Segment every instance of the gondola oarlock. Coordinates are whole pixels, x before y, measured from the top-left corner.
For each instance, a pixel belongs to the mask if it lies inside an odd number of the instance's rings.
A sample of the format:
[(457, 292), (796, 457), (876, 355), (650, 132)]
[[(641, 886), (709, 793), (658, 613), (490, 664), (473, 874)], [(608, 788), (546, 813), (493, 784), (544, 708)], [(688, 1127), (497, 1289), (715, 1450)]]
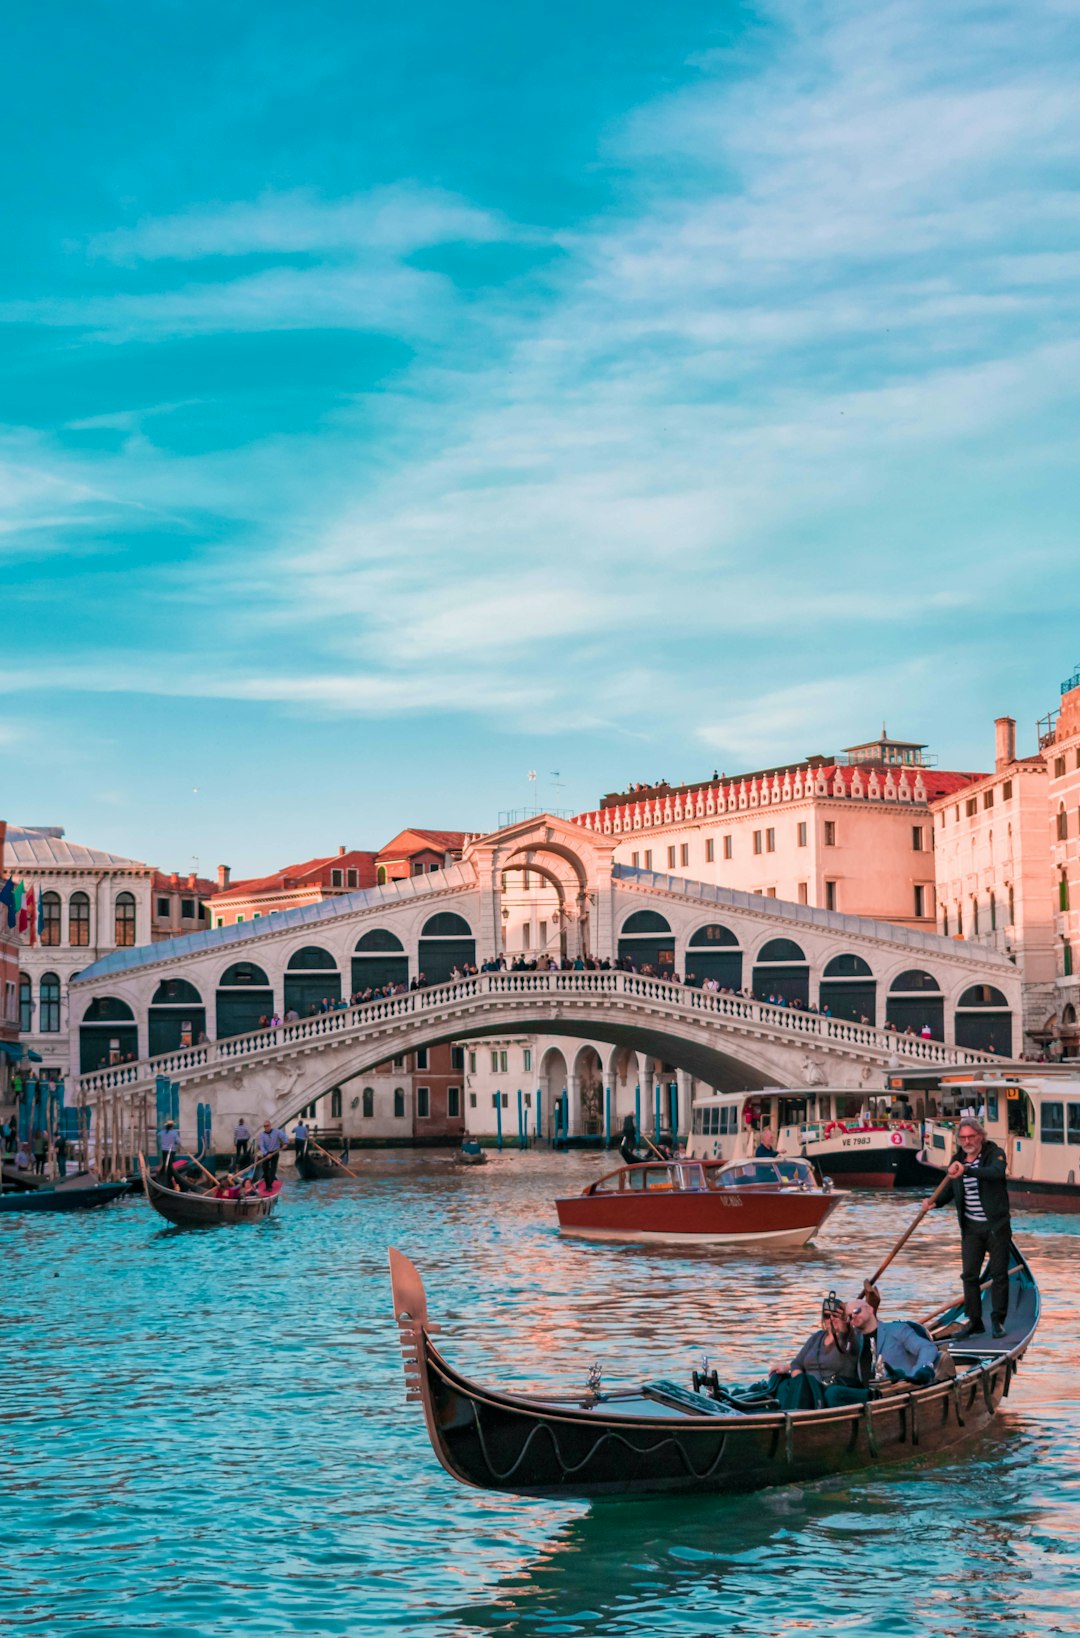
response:
[[(531, 1496), (574, 1497), (655, 1492), (747, 1492), (937, 1453), (966, 1441), (986, 1427), (1005, 1394), (1038, 1323), (1039, 1294), (1029, 1268), (1014, 1247), (1010, 1279), (1009, 1332), (976, 1352), (955, 1348), (956, 1380), (903, 1390), (852, 1407), (796, 1412), (742, 1409), (664, 1381), (624, 1391), (550, 1395), (512, 1395), (481, 1387), (454, 1371), (434, 1346), (423, 1284), (412, 1262), (394, 1249), (389, 1255), (396, 1318), (401, 1334), (409, 1400), (421, 1402), (432, 1447), (447, 1473), (472, 1486)], [(961, 1313), (957, 1303), (935, 1315), (934, 1328), (949, 1327)]]

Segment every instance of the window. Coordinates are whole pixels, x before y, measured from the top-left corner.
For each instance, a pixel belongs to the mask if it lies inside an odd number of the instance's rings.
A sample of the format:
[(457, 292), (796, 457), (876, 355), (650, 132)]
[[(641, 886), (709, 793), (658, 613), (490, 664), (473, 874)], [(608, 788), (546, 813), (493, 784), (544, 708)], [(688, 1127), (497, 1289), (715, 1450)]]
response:
[(497, 1072), (499, 1067), (499, 1054), (497, 1050), (490, 1051), (490, 1067), (492, 1072)]
[(972, 897), (972, 932), (973, 936), (977, 937), (980, 931), (979, 922), (979, 909), (978, 900)]
[(430, 1090), (427, 1086), (416, 1087), (416, 1114), (418, 1119), (430, 1118)]
[(530, 1072), (532, 1068), (532, 1050), (526, 1047), (523, 1051), (523, 1068), (525, 1072)]
[(667, 860), (669, 869), (674, 869), (676, 862), (676, 850), (675, 846), (669, 846), (667, 850)]
[(924, 831), (921, 825), (912, 826), (912, 847), (913, 851), (920, 852), (924, 850)]
[(983, 801), (982, 803), (984, 810), (992, 809), (994, 805), (994, 791), (991, 787), (983, 793)]
[(33, 1011), (31, 982), (29, 976), (24, 973), (19, 975), (19, 1027), (21, 1033), (31, 1033), (33, 1024), (32, 1015)]
[(410, 872), (412, 876), (419, 876), (425, 874), (425, 865), (423, 859), (419, 860), (413, 860), (411, 863), (411, 868)]
[(460, 1086), (449, 1086), (447, 1090), (447, 1115), (450, 1120), (460, 1118)]
[(253, 914), (252, 919), (261, 919), (262, 915), (262, 912), (256, 910)]
[(1008, 923), (1011, 927), (1015, 921), (1014, 910), (1014, 889), (1012, 885), (1008, 886)]
[(681, 844), (680, 851), (680, 865), (686, 868), (689, 864), (689, 844)]
[(377, 880), (376, 885), (386, 885), (388, 878), (387, 867), (382, 864), (378, 864), (376, 871)]
[(331, 1119), (342, 1119), (342, 1093), (340, 1088), (334, 1088), (331, 1093)]
[(798, 882), (797, 891), (798, 904), (808, 904), (808, 884), (806, 881)]
[(996, 896), (992, 890), (989, 896), (989, 903), (990, 925), (991, 931), (996, 931), (997, 927), (997, 917)]
[(1067, 1106), (1067, 1140), (1069, 1144), (1080, 1144), (1080, 1102), (1069, 1102)]
[(765, 833), (765, 839), (766, 851), (771, 853), (775, 851), (776, 833), (774, 828), (768, 828)]
[(825, 821), (824, 826), (824, 846), (836, 846), (836, 825), (835, 821)]
[(1006, 780), (1001, 787), (1001, 795), (1003, 803), (1011, 800), (1013, 791), (1013, 785), (1012, 780)]
[(942, 915), (942, 924), (941, 928), (942, 936), (947, 937), (949, 934), (949, 920), (947, 910), (943, 910)]
[(196, 918), (196, 911), (194, 899), (187, 898), (181, 900), (181, 919), (192, 920)]
[(546, 948), (548, 935), (548, 924), (546, 920), (540, 920), (539, 925), (539, 947), (542, 949)]
[(1056, 778), (1064, 777), (1066, 770), (1066, 760), (1064, 756), (1059, 756), (1054, 759), (1053, 770), (1053, 777)]
[(644, 868), (651, 871), (652, 865), (652, 850), (645, 850), (644, 855)]
[(640, 863), (640, 854), (637, 850), (631, 853), (631, 863), (633, 868), (638, 868)]
[(1063, 945), (1063, 975), (1067, 977), (1072, 976), (1073, 972), (1073, 964), (1072, 947), (1070, 943), (1066, 941)]
[(808, 844), (808, 827), (807, 822), (798, 822), (797, 831), (797, 845), (805, 848)]
[(508, 1069), (508, 1054), (506, 1050), (501, 1050), (498, 1054), (499, 1063), (498, 1068), (502, 1073), (506, 1073)]
[(347, 888), (354, 889), (358, 887), (358, 872), (355, 867), (347, 868), (346, 875), (346, 884)]
[(531, 944), (531, 926), (527, 923), (522, 926), (522, 946), (524, 951), (530, 950)]
[(128, 892), (122, 892), (117, 897), (115, 905), (115, 946), (120, 947), (134, 947), (136, 940), (136, 906), (134, 896)]
[(392, 1068), (399, 1071), (403, 1070), (405, 1065), (405, 1060), (403, 1055), (398, 1055), (392, 1059)]
[(957, 909), (957, 936), (963, 939), (964, 931), (962, 907), (958, 902)]
[(712, 838), (708, 838), (705, 843), (705, 858), (707, 863), (712, 863), (715, 859), (715, 840)]
[(457, 1070), (464, 1070), (464, 1049), (459, 1046), (451, 1046), (451, 1068)]
[(245, 918), (243, 914), (238, 914), (236, 917), (236, 923), (238, 924), (244, 922)]
[(1041, 1142), (1048, 1144), (1064, 1144), (1064, 1106), (1062, 1102), (1048, 1100), (1041, 1105)]
[(215, 927), (222, 927), (224, 924), (224, 918), (218, 915), (215, 919)]
[(914, 913), (916, 918), (920, 919), (924, 917), (926, 913), (925, 906), (925, 887), (921, 884), (914, 885)]
[(477, 1106), (477, 1096), (475, 1092), (471, 1092), (469, 1096), (469, 1105), (471, 1109), (475, 1110)]
[(825, 908), (834, 912), (837, 908), (837, 883), (834, 881), (825, 881)]
[(374, 1114), (374, 1089), (371, 1087), (364, 1087), (362, 1095), (362, 1114), (364, 1118), (369, 1119), (373, 1118)]
[(156, 913), (159, 918), (168, 918), (170, 911), (170, 902), (168, 898), (159, 896), (156, 901)]
[(469, 1056), (469, 1069), (470, 1073), (476, 1073), (477, 1067), (477, 1055), (476, 1051), (470, 1051)]
[(56, 973), (44, 973), (40, 981), (39, 1028), (42, 1033), (58, 1033), (60, 1029), (60, 982)]
[(774, 899), (777, 897), (777, 890), (775, 886), (769, 886), (765, 892), (765, 896)]
[(969, 817), (975, 816), (977, 812), (977, 798), (972, 797), (965, 801), (965, 815)]
[(763, 835), (761, 830), (757, 830), (753, 831), (752, 848), (754, 855), (760, 855), (763, 850)]
[(723, 858), (726, 860), (731, 860), (733, 856), (733, 838), (729, 835), (725, 835), (723, 839)]
[(428, 1049), (425, 1047), (417, 1049), (415, 1056), (415, 1068), (418, 1070), (427, 1070), (429, 1066), (428, 1061)]
[(89, 896), (80, 890), (72, 895), (69, 905), (69, 943), (75, 947), (87, 947), (90, 941), (90, 928), (89, 924), (90, 908)]
[(1058, 840), (1066, 840), (1068, 836), (1067, 814), (1063, 805), (1060, 805), (1058, 811), (1056, 823), (1056, 834)]
[(394, 1089), (393, 1098), (393, 1111), (395, 1119), (403, 1119), (405, 1115), (405, 1097), (404, 1090), (400, 1087)]
[(62, 936), (61, 917), (61, 902), (59, 894), (52, 892), (47, 892), (41, 895), (41, 930), (40, 941), (43, 946), (59, 946)]
[(1066, 912), (1069, 910), (1069, 886), (1067, 876), (1062, 872), (1059, 878), (1058, 888), (1059, 906), (1059, 911)]
[(335, 888), (339, 888), (343, 887), (343, 870), (336, 868), (331, 870), (331, 886)]

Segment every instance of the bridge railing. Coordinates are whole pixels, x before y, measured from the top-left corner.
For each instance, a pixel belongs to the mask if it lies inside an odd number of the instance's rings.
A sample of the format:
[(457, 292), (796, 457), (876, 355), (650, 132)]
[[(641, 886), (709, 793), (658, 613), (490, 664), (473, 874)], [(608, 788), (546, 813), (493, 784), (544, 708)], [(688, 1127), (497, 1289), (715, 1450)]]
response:
[[(992, 1055), (950, 1047), (940, 1041), (914, 1037), (805, 1010), (677, 984), (658, 978), (616, 971), (497, 972), (474, 975), (390, 997), (367, 1001), (271, 1028), (214, 1041), (84, 1075), (79, 1078), (79, 1096), (85, 1098), (151, 1083), (158, 1074), (177, 1080), (221, 1066), (255, 1062), (329, 1039), (362, 1035), (367, 1029), (413, 1016), (450, 1012), (487, 998), (519, 996), (574, 998), (603, 997), (647, 1004), (686, 1014), (717, 1018), (811, 1040), (862, 1049), (924, 1063), (978, 1064), (994, 1061)], [(547, 1033), (557, 1033), (557, 1014), (548, 1022)], [(468, 1035), (468, 1017), (462, 1019), (462, 1033)]]

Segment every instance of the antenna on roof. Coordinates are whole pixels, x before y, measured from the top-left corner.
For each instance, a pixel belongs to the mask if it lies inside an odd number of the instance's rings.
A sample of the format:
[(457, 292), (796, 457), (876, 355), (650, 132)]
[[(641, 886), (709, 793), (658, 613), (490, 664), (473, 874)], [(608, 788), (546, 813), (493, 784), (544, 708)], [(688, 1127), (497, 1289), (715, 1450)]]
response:
[(560, 770), (553, 770), (551, 774), (553, 785), (552, 787), (555, 798), (555, 810), (558, 811), (561, 805), (560, 798), (564, 787), (561, 781)]

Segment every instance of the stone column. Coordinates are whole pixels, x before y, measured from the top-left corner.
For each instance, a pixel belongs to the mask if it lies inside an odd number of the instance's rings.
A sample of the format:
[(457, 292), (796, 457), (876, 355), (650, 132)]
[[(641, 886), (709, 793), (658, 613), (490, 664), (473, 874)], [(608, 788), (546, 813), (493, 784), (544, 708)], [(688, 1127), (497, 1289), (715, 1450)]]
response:
[(568, 1071), (567, 1088), (568, 1109), (567, 1114), (567, 1135), (571, 1137), (581, 1136), (581, 1118), (579, 1084), (579, 1077), (574, 1073)]
[(645, 1064), (642, 1074), (642, 1130), (652, 1139), (655, 1127), (655, 1072), (653, 1063), (650, 1058)]

